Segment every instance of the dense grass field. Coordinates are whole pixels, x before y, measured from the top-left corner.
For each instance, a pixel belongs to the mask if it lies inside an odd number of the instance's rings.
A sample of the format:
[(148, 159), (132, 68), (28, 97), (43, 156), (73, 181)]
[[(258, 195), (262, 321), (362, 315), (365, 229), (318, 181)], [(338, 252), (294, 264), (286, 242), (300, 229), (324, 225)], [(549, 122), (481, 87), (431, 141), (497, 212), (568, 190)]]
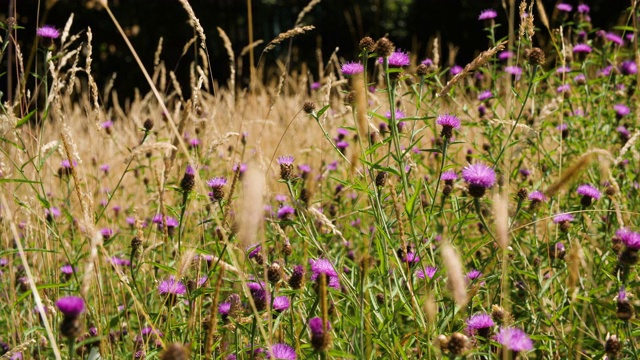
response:
[[(635, 316), (640, 280), (637, 263), (640, 246), (639, 194), (637, 2), (633, 2), (624, 24), (610, 30), (591, 27), (588, 5), (558, 4), (553, 12), (563, 20), (560, 28), (552, 28), (541, 9), (521, 3), (508, 39), (495, 39), (495, 10), (478, 14), (487, 34), (486, 50), (464, 68), (440, 58), (442, 45), (435, 41), (427, 58), (395, 48), (392, 39), (362, 39), (358, 58), (322, 53), (318, 70), (272, 58), (270, 51), (314, 32), (301, 12), (297, 27), (235, 55), (223, 30), (205, 35), (187, 2), (182, 0), (197, 36), (183, 50), (199, 52), (187, 90), (164, 65), (161, 41), (147, 79), (153, 91), (125, 101), (117, 96), (117, 84), (96, 84), (91, 77), (91, 29), (71, 34), (72, 17), (65, 26), (40, 28), (38, 53), (31, 71), (25, 70), (21, 53), (13, 60), (21, 78), (36, 76), (34, 89), (20, 82), (0, 114), (0, 271), (0, 354), (3, 359), (559, 359), (637, 359), (640, 355), (640, 324)], [(232, 78), (223, 84), (211, 80), (204, 36), (219, 36), (229, 50)], [(548, 46), (537, 48), (535, 32), (552, 34)], [(243, 71), (253, 79), (246, 89), (235, 85)], [(242, 70), (236, 63), (248, 56), (257, 66)], [(11, 37), (3, 35), (3, 57)], [(6, 35), (18, 30), (5, 23)]]

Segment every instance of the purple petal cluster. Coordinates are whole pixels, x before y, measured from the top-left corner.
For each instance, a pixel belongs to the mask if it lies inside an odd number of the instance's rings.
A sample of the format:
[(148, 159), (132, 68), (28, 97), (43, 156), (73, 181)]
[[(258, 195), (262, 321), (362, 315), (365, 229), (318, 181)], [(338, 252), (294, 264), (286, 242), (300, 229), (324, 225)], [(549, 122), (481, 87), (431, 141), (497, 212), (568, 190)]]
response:
[(553, 222), (557, 224), (567, 222), (571, 222), (574, 220), (574, 216), (572, 214), (568, 213), (561, 213), (556, 215), (555, 215), (553, 219)]
[(286, 310), (290, 308), (290, 302), (289, 297), (285, 296), (279, 296), (274, 298), (273, 305), (273, 309), (276, 311), (281, 312)]
[(284, 155), (286, 156), (281, 156), (277, 158), (277, 163), (280, 165), (292, 165), (294, 161), (294, 157), (291, 155)]
[(425, 279), (426, 276), (430, 279), (432, 279), (437, 271), (437, 267), (426, 267), (424, 270), (420, 269), (416, 270), (415, 273), (416, 277), (420, 278), (421, 279)]
[(460, 121), (456, 116), (447, 114), (443, 114), (438, 117), (436, 121), (436, 124), (441, 125), (441, 126), (455, 129), (459, 129), (460, 127)]
[(573, 52), (576, 53), (591, 53), (592, 51), (592, 47), (586, 44), (576, 44), (573, 49)]
[(60, 36), (60, 32), (54, 27), (49, 25), (45, 25), (37, 29), (36, 34), (38, 36), (43, 38), (52, 39), (56, 39)]
[(478, 95), (478, 100), (480, 101), (484, 101), (493, 97), (493, 93), (490, 90), (486, 90), (482, 92)]
[(528, 351), (533, 349), (533, 345), (532, 341), (527, 334), (523, 331), (517, 328), (508, 327), (510, 328), (500, 328), (499, 333), (495, 335), (495, 340), (510, 350), (519, 352), (524, 351)]
[(283, 343), (280, 343), (271, 345), (271, 353), (267, 355), (267, 359), (284, 360), (296, 360), (296, 355), (295, 350), (291, 347)]
[(364, 69), (363, 65), (359, 62), (349, 62), (342, 65), (341, 70), (342, 74), (347, 76), (354, 75), (362, 73)]
[(620, 68), (620, 72), (624, 75), (636, 75), (638, 70), (636, 62), (632, 60), (626, 60), (621, 63)]
[[(410, 64), (410, 61), (409, 54), (400, 50), (397, 50), (392, 53), (388, 58), (388, 62), (389, 66), (394, 67), (401, 67), (406, 66)], [(381, 56), (378, 61), (381, 64), (383, 64), (384, 60)]]
[(180, 281), (176, 280), (173, 275), (166, 280), (162, 281), (158, 287), (158, 290), (160, 294), (180, 295), (184, 295), (186, 292), (186, 286)]
[(490, 315), (486, 314), (475, 314), (466, 320), (468, 332), (473, 334), (476, 330), (489, 328), (495, 325), (495, 324)]
[(471, 185), (479, 186), (485, 188), (491, 188), (495, 184), (496, 180), (496, 174), (492, 168), (482, 163), (475, 163), (469, 165), (463, 169), (462, 173), (462, 177), (464, 181)]
[(529, 200), (532, 201), (543, 202), (547, 200), (548, 198), (541, 191), (535, 191), (531, 192), (528, 197)]
[(560, 3), (555, 7), (560, 11), (567, 12), (571, 12), (573, 9), (572, 5), (565, 3)]
[(625, 246), (630, 249), (635, 250), (640, 250), (640, 233), (635, 232), (630, 230), (626, 228), (622, 228), (616, 231), (616, 235)]
[(85, 308), (84, 300), (80, 297), (76, 296), (68, 296), (60, 298), (56, 301), (56, 305), (60, 312), (66, 317), (76, 318), (84, 312)]
[(495, 19), (497, 16), (498, 15), (496, 11), (492, 9), (487, 9), (482, 11), (481, 10), (480, 16), (479, 14), (478, 20), (488, 20)]
[(576, 190), (578, 194), (588, 197), (594, 200), (596, 200), (600, 199), (601, 195), (600, 191), (596, 188), (591, 185), (588, 184), (584, 184), (579, 186)]

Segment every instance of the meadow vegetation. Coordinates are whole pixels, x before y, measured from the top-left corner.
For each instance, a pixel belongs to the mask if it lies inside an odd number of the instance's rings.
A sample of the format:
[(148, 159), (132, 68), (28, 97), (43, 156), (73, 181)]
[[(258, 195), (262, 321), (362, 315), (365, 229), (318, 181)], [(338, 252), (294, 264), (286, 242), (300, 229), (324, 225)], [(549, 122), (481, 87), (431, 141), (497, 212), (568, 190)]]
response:
[[(441, 46), (435, 38), (427, 58), (401, 51), (387, 38), (362, 38), (358, 57), (319, 53), (317, 69), (270, 56), (272, 49), (294, 45), (296, 37), (313, 34), (313, 25), (304, 23), (305, 15), (320, 2), (313, 0), (298, 17), (297, 26), (272, 40), (254, 41), (236, 55), (223, 29), (206, 35), (186, 0), (182, 0), (196, 35), (182, 50), (200, 54), (191, 67), (191, 83), (181, 85), (162, 59), (162, 40), (147, 78), (152, 91), (124, 100), (118, 97), (117, 83), (96, 84), (91, 77), (92, 29), (70, 34), (73, 18), (62, 28), (42, 27), (32, 74), (25, 70), (20, 48), (14, 60), (19, 77), (12, 102), (3, 103), (0, 118), (0, 207), (2, 243), (0, 250), (0, 356), (11, 359), (436, 359), (632, 359), (640, 357), (640, 327), (635, 312), (640, 281), (637, 262), (640, 247), (637, 90), (638, 78), (637, 2), (633, 0), (624, 24), (610, 30), (591, 26), (588, 5), (559, 4), (553, 10), (563, 25), (551, 29), (545, 9), (524, 2), (512, 12), (513, 26), (507, 39), (495, 39), (495, 9), (478, 14), (487, 34), (486, 50), (464, 68), (440, 58)], [(232, 77), (222, 85), (210, 78), (205, 36), (219, 36), (228, 52)], [(10, 21), (4, 24), (2, 57), (16, 29)], [(549, 33), (551, 41), (541, 50), (535, 42), (537, 32)], [(251, 76), (248, 88), (237, 86), (236, 76)], [(239, 65), (246, 56), (255, 65), (246, 70)], [(26, 87), (28, 75), (37, 79), (34, 89)]]

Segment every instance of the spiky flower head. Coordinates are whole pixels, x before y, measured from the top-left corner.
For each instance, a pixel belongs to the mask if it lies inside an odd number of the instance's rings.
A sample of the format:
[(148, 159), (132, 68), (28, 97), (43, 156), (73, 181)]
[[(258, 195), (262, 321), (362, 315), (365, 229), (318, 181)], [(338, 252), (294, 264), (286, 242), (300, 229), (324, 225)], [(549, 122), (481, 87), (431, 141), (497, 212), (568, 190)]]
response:
[(323, 320), (319, 317), (314, 317), (309, 322), (309, 326), (311, 333), (311, 343), (316, 351), (325, 351), (329, 347), (330, 343), (330, 337), (328, 332), (330, 328), (328, 321), (323, 325)]
[(533, 344), (531, 340), (527, 334), (523, 330), (516, 328), (510, 327), (506, 328), (502, 327), (494, 339), (508, 349), (517, 352), (528, 351), (533, 349)]
[(490, 20), (495, 19), (498, 15), (496, 11), (492, 9), (488, 9), (481, 11), (480, 16), (479, 14), (478, 20)]
[(304, 282), (305, 270), (304, 266), (300, 265), (295, 265), (297, 266), (294, 266), (293, 270), (288, 282), (290, 287), (295, 290), (301, 288)]
[[(388, 63), (390, 67), (395, 67), (397, 68), (409, 65), (410, 61), (409, 54), (401, 50), (398, 50), (391, 53), (388, 57)], [(384, 57), (380, 57), (378, 61), (380, 64), (384, 63)]]
[(576, 44), (573, 49), (573, 52), (577, 54), (582, 54), (591, 53), (592, 51), (592, 47), (586, 44)]
[(222, 177), (215, 177), (207, 181), (207, 185), (213, 190), (209, 194), (210, 199), (214, 202), (222, 200), (224, 197), (224, 192), (223, 188), (227, 183), (226, 178)]
[(60, 32), (54, 27), (49, 25), (45, 25), (37, 29), (36, 34), (38, 36), (47, 39), (52, 39), (50, 40), (56, 39), (60, 36)]
[(84, 312), (85, 308), (84, 300), (80, 297), (76, 296), (68, 296), (60, 298), (56, 301), (56, 305), (60, 312), (66, 317), (72, 318), (76, 318)]
[(493, 187), (496, 181), (496, 175), (494, 170), (490, 167), (482, 163), (475, 163), (469, 165), (462, 170), (462, 177), (469, 187), (469, 194), (475, 197), (482, 197), (487, 189)]
[(341, 66), (341, 71), (343, 75), (348, 76), (354, 75), (362, 73), (364, 69), (363, 65), (359, 62), (347, 62)]
[(380, 56), (384, 58), (389, 56), (394, 52), (395, 46), (388, 38), (384, 37), (378, 40), (375, 44), (375, 52)]
[(636, 62), (633, 60), (626, 60), (621, 63), (620, 68), (620, 72), (624, 75), (633, 75), (637, 74), (638, 70)]
[(640, 250), (640, 233), (632, 231), (627, 228), (622, 228), (618, 230), (617, 229), (616, 234), (617, 238), (628, 248), (634, 250)]
[(450, 140), (452, 136), (452, 129), (460, 129), (460, 120), (456, 116), (448, 114), (439, 115), (435, 123), (442, 126), (442, 130), (441, 135), (444, 139)]
[(167, 294), (170, 295), (184, 295), (186, 292), (186, 286), (180, 281), (176, 280), (175, 276), (171, 275), (168, 279), (163, 281), (159, 284), (158, 289), (159, 293), (163, 295)]
[(565, 3), (559, 3), (556, 7), (559, 11), (566, 12), (571, 12), (573, 9), (572, 5)]
[(581, 203), (583, 207), (589, 206), (595, 200), (599, 200), (601, 196), (601, 192), (596, 188), (591, 185), (587, 184), (583, 184), (578, 187), (576, 191), (579, 195), (582, 195)]
[(293, 167), (294, 157), (291, 155), (284, 155), (286, 156), (282, 156), (278, 157), (277, 162), (280, 166), (280, 174), (282, 179), (285, 180), (290, 180), (293, 176)]
[(282, 343), (272, 344), (270, 354), (267, 354), (267, 359), (282, 360), (296, 360), (296, 354), (294, 349), (286, 344)]
[(467, 319), (467, 333), (473, 335), (477, 333), (481, 336), (486, 338), (489, 334), (490, 330), (495, 324), (493, 320), (490, 315), (485, 313), (484, 313), (474, 315)]
[(480, 101), (484, 101), (489, 99), (493, 97), (493, 93), (489, 90), (486, 90), (482, 92), (478, 95), (478, 100)]
[(437, 271), (437, 267), (432, 267), (428, 266), (424, 270), (420, 269), (416, 270), (415, 274), (417, 278), (424, 279), (427, 277), (430, 279), (432, 279)]
[(586, 4), (582, 3), (578, 5), (577, 10), (579, 13), (584, 14), (588, 14), (590, 11), (590, 7)]
[(359, 47), (361, 51), (365, 51), (370, 52), (374, 51), (375, 44), (374, 40), (370, 37), (366, 36), (367, 37), (362, 38), (359, 43)]

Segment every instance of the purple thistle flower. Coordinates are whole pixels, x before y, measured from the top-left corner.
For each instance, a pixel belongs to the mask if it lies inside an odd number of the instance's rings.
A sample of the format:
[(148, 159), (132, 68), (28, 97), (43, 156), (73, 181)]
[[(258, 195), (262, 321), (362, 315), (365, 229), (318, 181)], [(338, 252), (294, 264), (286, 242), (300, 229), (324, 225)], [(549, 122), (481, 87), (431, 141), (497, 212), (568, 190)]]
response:
[(555, 128), (560, 131), (564, 131), (568, 130), (568, 125), (567, 123), (563, 123), (559, 125)]
[(493, 95), (491, 91), (490, 90), (486, 90), (482, 92), (478, 95), (478, 100), (480, 101), (484, 101), (493, 97)]
[(248, 258), (252, 259), (260, 255), (261, 253), (262, 246), (258, 244), (259, 245), (255, 245), (249, 246), (248, 250), (251, 249), (251, 250), (248, 255)]
[(538, 190), (531, 192), (528, 197), (529, 200), (533, 202), (535, 201), (538, 202), (545, 202), (547, 199), (546, 195), (540, 191), (536, 191)]
[(481, 10), (480, 16), (479, 14), (478, 20), (488, 20), (495, 19), (497, 16), (498, 15), (496, 11), (492, 9), (487, 9), (482, 11)]
[(76, 318), (85, 311), (85, 306), (84, 301), (81, 297), (73, 296), (69, 296), (60, 298), (56, 301), (56, 305), (60, 312), (62, 312), (65, 317)]
[(38, 36), (44, 38), (54, 40), (52, 39), (56, 39), (60, 36), (60, 32), (54, 27), (49, 25), (45, 25), (37, 29), (36, 34)]
[(130, 260), (121, 258), (117, 256), (113, 256), (110, 260), (113, 266), (130, 266), (131, 264)]
[(629, 139), (631, 135), (630, 132), (625, 126), (621, 125), (617, 127), (616, 130), (625, 141)]
[(562, 213), (555, 215), (553, 218), (553, 222), (557, 224), (564, 223), (568, 223), (573, 221), (574, 220), (574, 216), (572, 214), (568, 213)]
[(609, 65), (599, 71), (598, 74), (599, 76), (604, 77), (609, 76), (613, 68), (613, 66), (611, 65)]
[(322, 274), (331, 277), (337, 277), (338, 275), (334, 268), (333, 264), (328, 260), (322, 258), (314, 261), (310, 259), (311, 265), (311, 269), (313, 273), (311, 279), (312, 281), (316, 280), (318, 276)]
[(195, 176), (195, 170), (192, 165), (187, 165), (185, 172), (186, 175)]
[(231, 303), (229, 302), (223, 302), (218, 305), (218, 313), (223, 317), (224, 317), (228, 316), (231, 309)]
[(420, 63), (426, 66), (429, 67), (433, 65), (434, 65), (433, 60), (429, 58), (427, 58)]
[(462, 172), (462, 178), (469, 186), (469, 191), (472, 196), (477, 197), (482, 197), (487, 189), (492, 188), (496, 181), (496, 175), (494, 170), (490, 167), (482, 163), (474, 163), (476, 164), (471, 164), (464, 168)]
[(316, 90), (320, 88), (321, 87), (321, 83), (319, 82), (314, 82), (310, 84), (310, 89), (312, 90)]
[(108, 239), (112, 237), (114, 233), (114, 232), (112, 229), (108, 228), (102, 228), (100, 231), (103, 237), (103, 238)]
[(346, 141), (340, 141), (336, 143), (336, 146), (341, 152), (345, 153), (344, 152), (349, 145), (350, 144)]
[(555, 7), (560, 11), (566, 12), (570, 12), (574, 9), (573, 8), (570, 4), (564, 3), (560, 3)]
[[(391, 67), (396, 67), (396, 68), (405, 66), (409, 65), (410, 61), (410, 59), (408, 53), (400, 50), (397, 50), (392, 53), (388, 58), (388, 65)], [(384, 60), (381, 56), (378, 61), (381, 64), (383, 64)]]
[(626, 290), (624, 286), (622, 286), (619, 291), (617, 298), (617, 300), (619, 303), (627, 300), (627, 294)]
[(494, 338), (496, 341), (512, 351), (518, 351), (516, 352), (532, 350), (533, 344), (531, 340), (525, 332), (517, 328), (500, 328), (499, 332)]
[(278, 209), (277, 216), (280, 220), (290, 220), (292, 219), (295, 212), (295, 210), (292, 206), (284, 205)]
[(520, 79), (521, 76), (523, 72), (522, 68), (518, 66), (508, 66), (503, 70), (507, 73), (513, 76), (515, 76), (516, 80)]
[(601, 194), (599, 190), (591, 185), (587, 184), (583, 184), (578, 187), (576, 191), (579, 194), (592, 199), (593, 200), (599, 200), (601, 196)]
[(630, 108), (623, 104), (615, 104), (613, 107), (616, 113), (617, 118), (621, 118), (629, 114), (630, 112)]
[(450, 70), (450, 74), (453, 76), (454, 76), (462, 72), (463, 70), (463, 68), (462, 67), (458, 65), (454, 65)]
[(240, 174), (243, 174), (247, 169), (247, 164), (243, 163), (239, 164), (235, 164), (232, 169), (233, 172), (235, 172), (239, 170)]
[(638, 69), (637, 66), (636, 62), (632, 60), (626, 60), (625, 62), (624, 60), (620, 66), (620, 70), (623, 75), (632, 75), (637, 74)]
[(614, 33), (610, 32), (605, 34), (605, 39), (618, 45), (621, 46), (623, 45), (623, 39), (618, 35)]
[(479, 270), (475, 269), (474, 269), (469, 272), (468, 271), (467, 275), (466, 275), (469, 280), (473, 280), (477, 279), (482, 276), (482, 274)]
[(498, 55), (498, 58), (501, 60), (508, 60), (508, 59), (513, 57), (514, 55), (514, 53), (512, 51), (508, 50), (503, 50), (505, 51), (501, 51)]
[(444, 171), (441, 176), (441, 180), (447, 182), (452, 182), (456, 180), (457, 180), (458, 176), (456, 172), (451, 170), (447, 171)]
[(148, 326), (141, 329), (140, 335), (144, 337), (152, 335), (160, 337), (163, 337), (164, 334), (161, 331), (150, 326)]
[(625, 246), (630, 249), (635, 250), (640, 250), (640, 234), (632, 231), (626, 228), (622, 228), (616, 231), (616, 235)]
[(583, 3), (582, 3), (578, 5), (577, 10), (579, 13), (586, 14), (590, 12), (590, 7), (587, 5)]
[(288, 297), (286, 296), (279, 296), (274, 298), (273, 305), (273, 309), (276, 311), (281, 312), (286, 310), (289, 309), (290, 305), (290, 301)]
[(300, 164), (302, 165), (298, 165), (298, 169), (304, 174), (307, 174), (311, 172), (311, 167), (307, 164)]
[(420, 257), (415, 253), (413, 252), (408, 252), (405, 256), (403, 260), (407, 263), (409, 264), (416, 263), (420, 261)]
[(459, 129), (460, 127), (460, 120), (456, 117), (453, 115), (445, 114), (439, 116), (436, 121), (437, 124), (443, 126), (443, 127), (447, 127), (455, 129)]
[(557, 92), (559, 94), (564, 93), (570, 91), (570, 84), (564, 84), (559, 86), (558, 85)]
[(222, 177), (215, 177), (211, 179), (210, 178), (207, 182), (207, 185), (212, 188), (220, 188), (226, 185), (228, 183), (227, 182), (226, 178)]
[(349, 62), (347, 63), (346, 63), (341, 66), (341, 70), (342, 74), (347, 76), (354, 75), (362, 73), (364, 69), (363, 65), (359, 62)]
[(60, 268), (61, 273), (65, 274), (66, 275), (70, 275), (74, 273), (75, 271), (74, 267), (68, 264), (64, 265)]
[[(400, 110), (395, 109), (395, 119), (398, 120), (402, 119), (406, 117), (405, 113)], [(390, 111), (385, 114), (385, 117), (390, 120), (392, 116)]]
[(437, 271), (437, 267), (426, 267), (424, 270), (420, 269), (416, 270), (415, 273), (416, 277), (417, 277), (424, 280), (425, 276), (429, 278), (429, 279), (433, 279), (434, 276)]
[(168, 280), (162, 281), (158, 287), (159, 294), (180, 295), (184, 295), (186, 292), (186, 287), (181, 281), (177, 281), (173, 275), (171, 275)]
[(58, 218), (61, 214), (61, 212), (59, 208), (55, 207), (50, 207), (52, 208), (46, 209), (44, 210), (45, 216), (48, 219)]
[(294, 157), (291, 155), (284, 155), (286, 156), (281, 156), (277, 158), (277, 163), (280, 165), (292, 165), (294, 161)]
[(291, 347), (283, 343), (272, 344), (270, 354), (267, 354), (267, 359), (282, 360), (296, 360), (296, 355), (295, 350)]
[(490, 315), (482, 313), (483, 314), (477, 314), (472, 316), (466, 320), (467, 326), (467, 333), (471, 335), (475, 334), (477, 332), (484, 337), (488, 337), (490, 328), (494, 326), (495, 324)]
[[(309, 327), (312, 334), (313, 335), (323, 335), (325, 331), (322, 320), (320, 317), (313, 317), (309, 322)], [(330, 330), (331, 328), (329, 323), (328, 320), (325, 324), (326, 326), (326, 330)]]
[(586, 76), (583, 74), (577, 74), (573, 79), (576, 83), (580, 84), (584, 84), (586, 81)]
[(576, 44), (573, 49), (573, 52), (576, 53), (591, 53), (592, 51), (592, 47), (586, 44)]

